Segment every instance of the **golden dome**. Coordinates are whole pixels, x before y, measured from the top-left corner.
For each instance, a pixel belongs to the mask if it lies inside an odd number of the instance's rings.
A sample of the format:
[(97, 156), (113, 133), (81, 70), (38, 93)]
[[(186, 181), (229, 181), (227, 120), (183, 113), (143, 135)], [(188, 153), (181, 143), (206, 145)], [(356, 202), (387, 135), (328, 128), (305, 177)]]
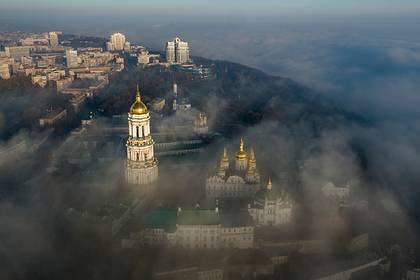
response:
[(246, 152), (244, 150), (244, 142), (242, 138), (241, 137), (240, 142), (239, 150), (236, 154), (236, 159), (239, 160), (247, 160), (248, 156)]
[(145, 104), (141, 101), (140, 92), (138, 85), (137, 86), (136, 99), (135, 101), (130, 108), (130, 114), (139, 115), (148, 113), (148, 110)]

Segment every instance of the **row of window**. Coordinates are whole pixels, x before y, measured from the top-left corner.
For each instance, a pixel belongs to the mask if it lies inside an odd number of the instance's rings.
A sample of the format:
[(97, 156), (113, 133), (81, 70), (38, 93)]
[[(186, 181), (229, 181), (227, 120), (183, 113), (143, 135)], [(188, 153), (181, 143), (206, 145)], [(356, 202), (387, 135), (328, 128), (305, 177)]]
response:
[(252, 232), (253, 230), (253, 228), (251, 227), (244, 227), (242, 228), (227, 228), (223, 229), (223, 232), (226, 233), (235, 233), (239, 232), (237, 233), (244, 232)]
[(208, 190), (213, 191), (221, 190), (226, 191), (238, 191), (249, 190), (253, 188), (251, 187), (246, 185), (241, 184), (241, 185), (226, 186), (226, 185), (221, 186), (219, 185), (208, 185), (207, 188)]
[(193, 233), (198, 234), (200, 232), (205, 234), (209, 233), (210, 234), (215, 234), (216, 231), (213, 229), (209, 230), (211, 229), (179, 229), (179, 231), (182, 235), (182, 233), (188, 234)]

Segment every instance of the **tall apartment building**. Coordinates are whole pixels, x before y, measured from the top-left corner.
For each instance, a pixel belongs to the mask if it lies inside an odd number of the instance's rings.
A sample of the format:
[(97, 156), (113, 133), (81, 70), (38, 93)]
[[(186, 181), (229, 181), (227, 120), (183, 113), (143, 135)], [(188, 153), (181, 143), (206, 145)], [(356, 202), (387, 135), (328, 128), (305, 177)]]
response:
[(54, 47), (58, 46), (59, 43), (58, 36), (57, 32), (49, 32), (49, 43), (51, 47)]
[(188, 42), (186, 42), (182, 41), (179, 37), (175, 37), (173, 41), (170, 41), (166, 43), (166, 58), (168, 63), (175, 63), (184, 64), (188, 62), (189, 62), (190, 58), (189, 57), (189, 47)]
[(107, 47), (108, 51), (120, 51), (124, 50), (124, 47), (126, 47), (126, 39), (124, 35), (120, 33), (115, 33), (111, 35), (110, 38), (109, 42), (107, 43)]
[(67, 49), (66, 52), (66, 63), (67, 67), (72, 68), (77, 67), (79, 66), (78, 61), (78, 57), (77, 50), (69, 49)]
[(32, 48), (32, 46), (14, 46), (10, 47), (6, 47), (5, 49), (5, 52), (8, 57), (12, 58), (16, 61), (20, 61), (22, 57), (28, 57), (30, 56), (30, 52)]

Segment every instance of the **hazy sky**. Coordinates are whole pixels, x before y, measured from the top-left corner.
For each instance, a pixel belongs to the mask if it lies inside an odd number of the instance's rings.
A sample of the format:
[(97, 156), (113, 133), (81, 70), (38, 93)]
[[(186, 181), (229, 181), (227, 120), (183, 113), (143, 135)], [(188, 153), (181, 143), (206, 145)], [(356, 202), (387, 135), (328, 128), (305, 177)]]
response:
[(210, 1), (198, 0), (156, 0), (152, 1), (134, 0), (74, 0), (70, 1), (52, 0), (0, 0), (0, 5), (3, 10), (12, 10), (17, 11), (46, 9), (53, 10), (74, 10), (82, 12), (90, 11), (95, 12), (108, 11), (134, 13), (176, 14), (183, 13), (218, 14), (222, 14), (226, 13), (233, 14), (276, 14), (299, 13), (311, 14), (315, 13), (322, 14), (336, 14), (371, 13), (375, 14), (382, 13), (388, 14), (403, 13), (415, 13), (420, 12), (420, 4), (418, 0), (309, 0), (214, 0)]

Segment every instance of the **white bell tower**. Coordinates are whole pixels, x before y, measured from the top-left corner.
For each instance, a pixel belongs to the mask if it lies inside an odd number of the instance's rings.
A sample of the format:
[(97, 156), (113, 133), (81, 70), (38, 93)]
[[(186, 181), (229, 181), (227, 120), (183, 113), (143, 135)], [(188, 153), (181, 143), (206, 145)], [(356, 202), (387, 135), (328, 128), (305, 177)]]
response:
[(154, 156), (154, 142), (150, 133), (150, 114), (145, 104), (141, 100), (139, 87), (137, 86), (136, 100), (131, 107), (128, 114), (129, 136), (126, 144), (127, 150), (126, 175), (126, 179), (129, 184), (138, 185), (144, 185), (152, 183), (158, 179), (158, 169), (157, 160)]

